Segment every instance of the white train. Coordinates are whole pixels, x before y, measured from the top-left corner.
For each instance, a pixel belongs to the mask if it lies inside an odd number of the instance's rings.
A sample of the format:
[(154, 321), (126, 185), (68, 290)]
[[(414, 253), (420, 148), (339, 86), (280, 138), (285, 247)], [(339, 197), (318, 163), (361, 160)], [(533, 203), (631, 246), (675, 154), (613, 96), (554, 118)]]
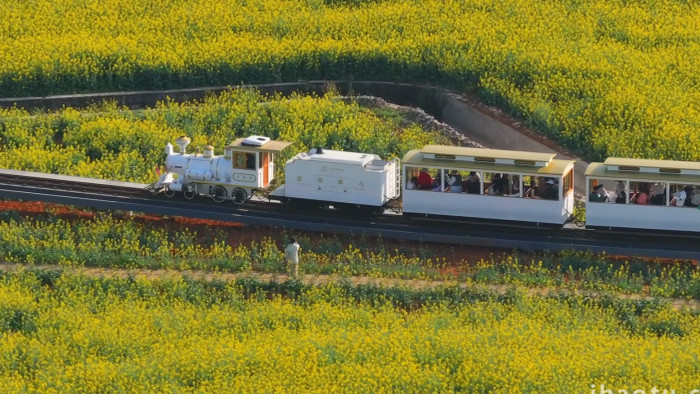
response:
[[(152, 188), (169, 196), (180, 193), (189, 199), (205, 195), (217, 202), (231, 201), (241, 205), (257, 192), (271, 200), (306, 206), (331, 206), (336, 209), (380, 213), (391, 205), (403, 215), (441, 220), (481, 221), (555, 227), (563, 226), (574, 212), (574, 161), (555, 159), (555, 154), (431, 145), (408, 152), (401, 160), (386, 161), (374, 154), (315, 149), (296, 155), (285, 163), (285, 184), (275, 187), (272, 182), (274, 171), (274, 156), (293, 143), (256, 136), (238, 139), (224, 148), (224, 156), (215, 156), (210, 145), (202, 153), (188, 154), (186, 148), (190, 140), (183, 136), (176, 140), (180, 152), (174, 152), (171, 143), (166, 146), (166, 171)], [(659, 230), (700, 233), (700, 163), (675, 161), (609, 158), (603, 163), (591, 163), (586, 173), (586, 211), (587, 227), (608, 229)]]

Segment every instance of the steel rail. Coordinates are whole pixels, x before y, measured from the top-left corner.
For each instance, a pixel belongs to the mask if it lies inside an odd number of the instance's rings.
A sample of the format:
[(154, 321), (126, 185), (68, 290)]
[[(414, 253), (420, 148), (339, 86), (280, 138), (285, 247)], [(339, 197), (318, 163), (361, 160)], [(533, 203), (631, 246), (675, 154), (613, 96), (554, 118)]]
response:
[(350, 234), (358, 236), (380, 237), (413, 241), (512, 249), (560, 251), (568, 250), (587, 251), (617, 255), (700, 260), (700, 246), (697, 242), (683, 241), (653, 244), (642, 238), (616, 239), (602, 239), (598, 236), (588, 237), (592, 232), (568, 230), (548, 231), (529, 231), (511, 232), (491, 227), (466, 226), (422, 223), (426, 225), (417, 226), (415, 221), (400, 217), (381, 216), (369, 219), (361, 219), (315, 213), (311, 214), (291, 212), (279, 203), (256, 203), (237, 206), (226, 204), (213, 204), (207, 201), (194, 204), (188, 200), (150, 198), (146, 195), (137, 196), (131, 195), (127, 196), (88, 191), (54, 189), (47, 190), (39, 186), (0, 183), (0, 197), (5, 198), (38, 201), (100, 209), (133, 211), (150, 214), (179, 216), (241, 223), (258, 226), (284, 227), (304, 231)]

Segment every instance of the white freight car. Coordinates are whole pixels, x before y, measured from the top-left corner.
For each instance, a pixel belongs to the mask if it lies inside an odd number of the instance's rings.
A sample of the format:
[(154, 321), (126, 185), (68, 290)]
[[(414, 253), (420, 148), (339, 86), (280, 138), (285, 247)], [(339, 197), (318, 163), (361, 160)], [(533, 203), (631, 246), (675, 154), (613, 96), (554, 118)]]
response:
[(337, 209), (350, 209), (369, 210), (378, 212), (390, 202), (400, 196), (400, 165), (398, 159), (387, 161), (374, 154), (317, 149), (305, 153), (301, 153), (288, 160), (285, 167), (285, 184), (271, 193), (270, 199), (312, 206), (332, 206)]

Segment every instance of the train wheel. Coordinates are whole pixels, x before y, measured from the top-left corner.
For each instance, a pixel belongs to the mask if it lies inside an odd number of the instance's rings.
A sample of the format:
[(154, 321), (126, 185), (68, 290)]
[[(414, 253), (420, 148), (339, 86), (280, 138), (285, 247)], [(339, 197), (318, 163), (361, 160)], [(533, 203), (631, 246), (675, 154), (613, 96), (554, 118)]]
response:
[(175, 192), (168, 187), (166, 187), (164, 191), (164, 195), (167, 197), (172, 198), (175, 194)]
[(248, 200), (249, 198), (245, 190), (239, 187), (237, 187), (232, 191), (232, 195), (231, 197), (234, 203), (238, 205), (242, 204)]
[(185, 190), (183, 193), (184, 197), (189, 200), (190, 200), (194, 199), (197, 195), (197, 193), (193, 190)]
[(227, 197), (227, 193), (225, 188), (219, 185), (217, 185), (212, 187), (211, 192), (211, 196), (214, 201), (219, 203), (224, 201)]

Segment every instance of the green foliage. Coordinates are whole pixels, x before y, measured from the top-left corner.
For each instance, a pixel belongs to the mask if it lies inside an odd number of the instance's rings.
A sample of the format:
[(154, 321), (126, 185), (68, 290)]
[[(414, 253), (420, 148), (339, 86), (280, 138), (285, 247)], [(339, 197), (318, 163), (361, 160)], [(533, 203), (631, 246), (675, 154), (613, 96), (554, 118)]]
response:
[(238, 89), (207, 97), (203, 102), (161, 103), (154, 109), (130, 111), (110, 103), (92, 106), (80, 112), (70, 107), (54, 113), (38, 113), (33, 115), (18, 109), (0, 110), (0, 139), (4, 142), (0, 154), (0, 166), (7, 168), (148, 183), (155, 181), (154, 167), (163, 163), (165, 145), (183, 134), (191, 136), (194, 146), (214, 145), (217, 154), (223, 154), (223, 147), (238, 137), (255, 134), (296, 143), (277, 159), (278, 173), (282, 172), (282, 164), (294, 154), (319, 146), (334, 149), (375, 153), (387, 159), (401, 156), (409, 150), (441, 139), (436, 133), (426, 133), (418, 125), (397, 126), (392, 119), (385, 120), (370, 110), (352, 102), (346, 103), (331, 94), (321, 97), (294, 95), (288, 100), (280, 96), (265, 97), (255, 90)]

